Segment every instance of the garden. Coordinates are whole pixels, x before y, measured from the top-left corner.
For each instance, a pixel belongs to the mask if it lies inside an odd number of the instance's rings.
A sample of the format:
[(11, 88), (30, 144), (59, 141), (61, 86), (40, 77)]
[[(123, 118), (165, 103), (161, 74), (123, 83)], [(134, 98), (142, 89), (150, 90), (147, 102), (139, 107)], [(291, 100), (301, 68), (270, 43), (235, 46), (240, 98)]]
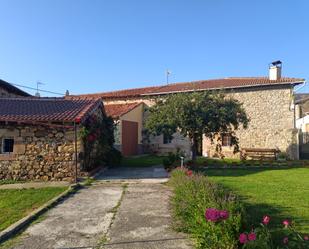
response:
[(193, 239), (197, 248), (290, 248), (309, 248), (308, 233), (309, 211), (308, 207), (309, 199), (309, 183), (305, 180), (309, 178), (309, 170), (305, 168), (275, 169), (210, 169), (196, 172), (183, 167), (179, 167), (171, 172), (171, 179), (169, 183), (173, 190), (172, 206), (175, 229), (189, 234)]

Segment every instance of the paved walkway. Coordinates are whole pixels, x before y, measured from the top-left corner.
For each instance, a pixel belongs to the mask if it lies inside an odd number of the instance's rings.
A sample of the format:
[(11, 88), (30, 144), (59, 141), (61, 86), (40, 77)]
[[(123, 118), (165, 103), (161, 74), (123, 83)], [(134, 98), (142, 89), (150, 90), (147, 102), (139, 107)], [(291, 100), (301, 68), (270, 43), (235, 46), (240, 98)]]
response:
[(121, 197), (123, 190), (121, 186), (103, 186), (98, 185), (82, 189), (46, 213), (42, 221), (31, 226), (25, 231), (19, 244), (14, 247), (16, 249), (35, 249), (68, 248), (93, 248), (97, 245), (109, 228), (113, 215), (113, 209), (118, 203)]
[(125, 180), (136, 180), (141, 182), (142, 181), (157, 180), (151, 182), (159, 182), (160, 179), (166, 181), (168, 177), (168, 174), (162, 166), (153, 166), (151, 167), (115, 167), (108, 170), (98, 175), (96, 179), (98, 180), (102, 180), (106, 181), (111, 180), (121, 181)]
[(165, 185), (159, 183), (145, 184), (138, 183), (140, 184), (132, 184), (128, 186), (113, 224), (108, 234), (110, 240), (105, 244), (104, 249), (135, 249), (139, 248), (148, 249), (186, 249), (191, 248), (189, 243), (185, 235), (174, 232), (170, 227), (171, 218), (168, 205), (169, 201), (170, 191)]
[(110, 170), (100, 175), (94, 185), (83, 189), (78, 192), (46, 213), (42, 221), (31, 226), (24, 232), (18, 244), (13, 247), (15, 249), (73, 249), (82, 248), (133, 249), (155, 249), (174, 248), (184, 249), (191, 248), (188, 241), (184, 235), (176, 233), (170, 229), (170, 214), (168, 205), (169, 201), (170, 192), (169, 188), (161, 183), (167, 175), (160, 166), (150, 168), (137, 168), (139, 169), (128, 168), (124, 169), (120, 168)]

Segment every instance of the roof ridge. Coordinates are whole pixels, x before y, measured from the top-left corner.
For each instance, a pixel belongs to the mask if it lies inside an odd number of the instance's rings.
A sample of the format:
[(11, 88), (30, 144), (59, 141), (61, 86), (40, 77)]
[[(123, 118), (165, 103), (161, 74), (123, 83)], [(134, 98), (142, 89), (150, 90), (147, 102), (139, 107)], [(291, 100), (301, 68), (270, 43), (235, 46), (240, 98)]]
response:
[[(105, 92), (89, 93), (73, 95), (66, 96), (69, 97), (78, 96), (95, 95), (99, 95), (112, 93), (117, 92), (124, 91), (139, 90), (151, 88), (158, 88), (162, 87), (162, 85), (160, 86), (148, 86), (144, 87), (132, 88), (121, 89), (110, 91)], [(164, 84), (163, 86), (165, 86)]]

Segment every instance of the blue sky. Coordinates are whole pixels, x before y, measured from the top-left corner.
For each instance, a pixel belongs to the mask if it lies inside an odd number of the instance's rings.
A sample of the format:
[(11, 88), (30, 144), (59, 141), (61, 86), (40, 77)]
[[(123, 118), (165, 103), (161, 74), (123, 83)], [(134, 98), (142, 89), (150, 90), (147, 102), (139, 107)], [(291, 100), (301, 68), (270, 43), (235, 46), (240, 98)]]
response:
[[(259, 1), (238, 0), (109, 0), (0, 0), (0, 78), (13, 83), (35, 87), (38, 80), (46, 84), (42, 88), (57, 92), (64, 92), (67, 88), (72, 93), (88, 93), (161, 84), (165, 84), (165, 69), (170, 69), (172, 73), (170, 77), (170, 82), (178, 82), (234, 76), (263, 76), (268, 74), (268, 62), (279, 59), (283, 61), (283, 72), (284, 76), (309, 78), (309, 1), (257, 0)], [(309, 86), (303, 89), (309, 92)]]

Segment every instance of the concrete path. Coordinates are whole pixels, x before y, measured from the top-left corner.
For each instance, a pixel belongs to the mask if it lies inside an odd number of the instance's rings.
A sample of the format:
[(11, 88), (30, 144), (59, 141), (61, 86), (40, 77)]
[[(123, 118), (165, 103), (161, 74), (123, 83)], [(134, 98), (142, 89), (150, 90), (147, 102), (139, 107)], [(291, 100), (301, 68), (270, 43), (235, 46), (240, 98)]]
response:
[(138, 180), (140, 181), (145, 180), (156, 179), (156, 180), (160, 179), (167, 180), (168, 176), (168, 174), (162, 166), (158, 165), (159, 166), (145, 167), (146, 168), (140, 167), (115, 167), (103, 172), (102, 174), (98, 174), (96, 178), (98, 180), (120, 180), (118, 181), (125, 180)]
[(171, 193), (168, 187), (160, 182), (166, 179), (167, 174), (162, 167), (152, 167), (148, 168), (116, 168), (99, 175), (94, 185), (81, 190), (46, 213), (42, 221), (31, 226), (24, 232), (18, 244), (12, 248), (17, 249), (86, 249), (102, 248), (113, 249), (157, 249), (172, 248), (184, 249), (191, 248), (189, 242), (184, 235), (174, 232), (170, 227), (171, 218), (169, 208), (169, 198)]
[(28, 182), (22, 183), (6, 184), (0, 185), (0, 189), (19, 189), (36, 188), (53, 187), (61, 187), (68, 186), (71, 184), (68, 182), (60, 181), (57, 181), (53, 182)]
[(115, 219), (108, 234), (110, 240), (105, 244), (104, 249), (135, 249), (139, 248), (146, 249), (186, 249), (191, 248), (190, 244), (185, 235), (174, 232), (170, 227), (171, 219), (169, 207), (169, 199), (171, 192), (165, 185), (158, 183), (146, 184), (142, 184), (132, 184), (128, 186)]
[(16, 249), (35, 249), (68, 248), (94, 248), (102, 240), (110, 225), (114, 214), (113, 209), (118, 203), (121, 197), (123, 189), (121, 185), (115, 186), (93, 186), (80, 190), (74, 195), (47, 212), (43, 220), (29, 227), (23, 234), (19, 244), (14, 247)]

